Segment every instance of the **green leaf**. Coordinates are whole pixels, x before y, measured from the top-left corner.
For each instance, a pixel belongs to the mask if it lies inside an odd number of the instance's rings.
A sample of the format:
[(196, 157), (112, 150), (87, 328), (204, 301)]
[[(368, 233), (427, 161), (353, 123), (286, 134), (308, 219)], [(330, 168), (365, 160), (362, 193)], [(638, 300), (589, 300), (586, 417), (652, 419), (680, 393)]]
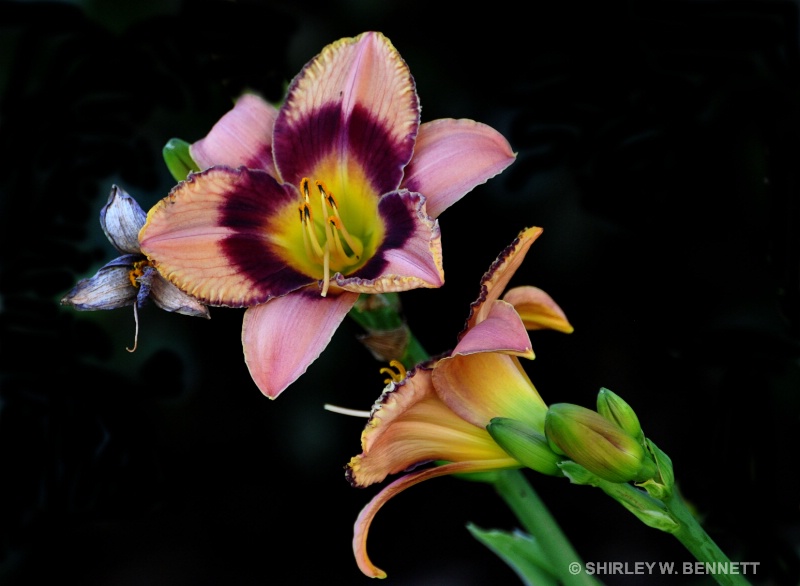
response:
[(473, 524), (468, 524), (467, 528), (476, 539), (487, 547), (510, 566), (517, 574), (526, 586), (558, 586), (559, 583), (552, 568), (547, 560), (547, 556), (536, 541), (530, 536), (518, 531), (512, 533), (499, 530), (486, 530), (479, 528)]

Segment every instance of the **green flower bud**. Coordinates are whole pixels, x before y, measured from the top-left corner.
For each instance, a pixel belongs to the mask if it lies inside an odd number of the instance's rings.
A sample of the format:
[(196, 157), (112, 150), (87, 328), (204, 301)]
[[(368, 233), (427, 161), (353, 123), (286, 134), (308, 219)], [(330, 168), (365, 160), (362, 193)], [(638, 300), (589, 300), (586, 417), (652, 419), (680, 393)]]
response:
[(511, 456), (527, 467), (547, 475), (563, 476), (557, 463), (563, 458), (552, 451), (549, 446), (546, 437), (535, 429), (520, 421), (502, 417), (494, 417), (487, 426), (487, 430), (495, 441)]
[(190, 150), (190, 144), (180, 139), (172, 138), (167, 143), (162, 150), (162, 155), (169, 170), (173, 177), (178, 181), (182, 181), (186, 179), (189, 172), (199, 172), (200, 169), (191, 157)]
[(562, 403), (549, 406), (545, 419), (545, 433), (549, 442), (555, 445), (571, 459), (599, 477), (612, 482), (623, 483), (631, 481), (640, 482), (652, 478), (656, 471), (655, 465), (639, 441), (615, 423), (605, 418), (596, 412), (577, 405)]
[(639, 441), (643, 441), (644, 435), (638, 417), (631, 407), (620, 397), (608, 389), (602, 387), (598, 393), (597, 402), (597, 412), (605, 418), (617, 424), (630, 435)]

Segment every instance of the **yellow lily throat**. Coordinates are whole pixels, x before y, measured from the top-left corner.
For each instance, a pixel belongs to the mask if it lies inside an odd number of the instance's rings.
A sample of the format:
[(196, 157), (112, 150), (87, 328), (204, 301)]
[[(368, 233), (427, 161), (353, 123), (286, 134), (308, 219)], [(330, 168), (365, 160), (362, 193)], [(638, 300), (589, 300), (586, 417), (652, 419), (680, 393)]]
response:
[[(301, 180), (300, 187), (303, 200), (298, 207), (306, 256), (313, 263), (323, 266), (323, 286), (321, 294), (325, 298), (329, 288), (331, 271), (337, 272), (358, 262), (364, 250), (362, 241), (348, 232), (340, 215), (336, 199), (320, 180), (314, 181), (320, 195), (322, 213), (328, 217), (321, 223), (315, 223), (312, 213), (309, 189), (310, 178), (305, 177)], [(321, 226), (323, 234), (322, 243), (318, 237), (318, 230)]]

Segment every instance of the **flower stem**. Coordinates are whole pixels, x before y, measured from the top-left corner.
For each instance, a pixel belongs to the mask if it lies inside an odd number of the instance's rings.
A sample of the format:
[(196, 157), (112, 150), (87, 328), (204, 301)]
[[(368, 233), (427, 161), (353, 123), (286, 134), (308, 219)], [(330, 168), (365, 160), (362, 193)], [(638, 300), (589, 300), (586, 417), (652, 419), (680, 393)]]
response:
[(402, 316), (401, 302), (397, 292), (371, 295), (362, 294), (348, 315), (365, 330), (366, 334), (359, 339), (366, 346), (376, 359), (385, 362), (398, 359), (408, 370), (431, 357), (410, 329)]
[[(496, 490), (515, 514), (527, 532), (537, 540), (549, 559), (560, 581), (566, 586), (596, 586), (597, 582), (583, 571), (583, 564), (580, 558), (544, 503), (529, 483), (521, 470), (505, 470), (497, 474), (493, 483)], [(576, 573), (575, 568), (580, 569)]]
[(718, 584), (725, 586), (749, 586), (750, 582), (740, 573), (730, 573), (735, 569), (739, 570), (708, 535), (688, 508), (677, 490), (673, 490), (669, 496), (663, 501), (668, 510), (679, 524), (679, 528), (672, 533), (690, 552), (698, 561), (706, 564), (709, 569), (717, 570), (712, 574)]
[(688, 508), (676, 489), (669, 490), (663, 499), (655, 499), (643, 491), (627, 483), (615, 483), (596, 478), (587, 483), (598, 487), (621, 504), (649, 526), (662, 530), (675, 536), (703, 566), (702, 573), (711, 574), (717, 583), (723, 586), (750, 586), (750, 582), (741, 574), (742, 570), (730, 560), (705, 531)]

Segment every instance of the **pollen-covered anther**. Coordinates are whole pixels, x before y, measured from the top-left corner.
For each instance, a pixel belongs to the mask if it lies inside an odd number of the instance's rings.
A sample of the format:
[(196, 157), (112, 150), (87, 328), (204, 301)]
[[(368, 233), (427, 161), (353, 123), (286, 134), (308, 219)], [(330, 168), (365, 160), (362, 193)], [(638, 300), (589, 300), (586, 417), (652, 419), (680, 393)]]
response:
[(140, 285), (138, 279), (144, 275), (144, 269), (151, 264), (148, 260), (134, 261), (133, 268), (129, 271), (128, 275), (131, 285), (138, 288)]
[[(403, 364), (397, 360), (391, 360), (389, 363), (390, 366), (381, 368), (379, 372), (383, 374), (388, 374), (390, 378), (384, 379), (385, 384), (393, 383), (398, 383), (405, 379), (407, 375), (407, 372)], [(396, 369), (396, 372), (392, 369)]]

